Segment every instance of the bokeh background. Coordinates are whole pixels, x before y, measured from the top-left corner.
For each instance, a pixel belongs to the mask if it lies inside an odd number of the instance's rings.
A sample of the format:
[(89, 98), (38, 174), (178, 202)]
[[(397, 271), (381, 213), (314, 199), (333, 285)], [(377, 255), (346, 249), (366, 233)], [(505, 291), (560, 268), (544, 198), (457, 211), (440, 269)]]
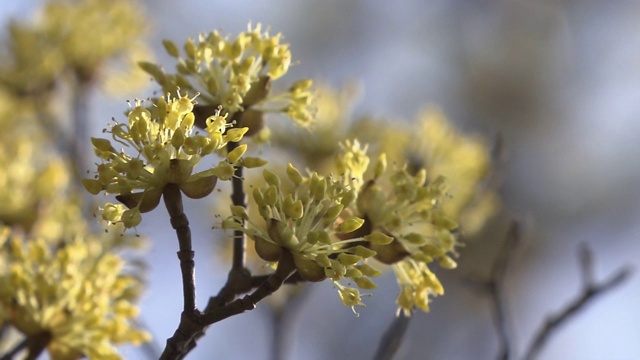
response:
[[(285, 35), (295, 62), (287, 78), (315, 77), (337, 87), (348, 81), (358, 81), (362, 91), (354, 114), (410, 121), (425, 104), (436, 104), (460, 130), (484, 135), (489, 141), (501, 136), (507, 156), (500, 170), (503, 211), (463, 248), (458, 270), (439, 273), (447, 293), (433, 302), (430, 314), (415, 314), (397, 359), (495, 359), (498, 347), (488, 299), (465, 283), (467, 277), (486, 274), (512, 217), (525, 223), (525, 236), (507, 276), (507, 305), (517, 354), (521, 354), (545, 316), (556, 311), (577, 295), (581, 285), (576, 249), (584, 241), (594, 250), (596, 279), (603, 279), (625, 265), (639, 265), (640, 101), (640, 1), (555, 0), (529, 1), (523, 0), (299, 1), (156, 1), (148, 0), (150, 43), (161, 63), (170, 64), (159, 43), (166, 38), (181, 44), (187, 37), (216, 28), (233, 34), (244, 29), (249, 21), (260, 22)], [(287, 329), (288, 359), (371, 359), (382, 334), (394, 316), (396, 288), (392, 275), (386, 275), (358, 319), (339, 302), (330, 284), (316, 284), (305, 295)], [(634, 275), (629, 281), (593, 302), (558, 331), (541, 354), (540, 359), (640, 359), (640, 276)], [(160, 346), (175, 329), (181, 307), (179, 266), (175, 254), (177, 248), (166, 215), (157, 210), (152, 221), (145, 221), (137, 232), (150, 238), (148, 288), (141, 304), (143, 322), (149, 327)], [(263, 305), (254, 311), (226, 320), (210, 329), (189, 359), (267, 359), (273, 336), (272, 315)], [(216, 260), (214, 243), (221, 240), (212, 233), (211, 203), (189, 203), (195, 241), (200, 306), (225, 283), (227, 265)], [(121, 114), (125, 102), (97, 92), (90, 106), (96, 135), (111, 116)], [(0, 10), (3, 19), (30, 15), (40, 2), (35, 0), (1, 1)], [(127, 348), (122, 351), (127, 359), (144, 359), (143, 351)]]

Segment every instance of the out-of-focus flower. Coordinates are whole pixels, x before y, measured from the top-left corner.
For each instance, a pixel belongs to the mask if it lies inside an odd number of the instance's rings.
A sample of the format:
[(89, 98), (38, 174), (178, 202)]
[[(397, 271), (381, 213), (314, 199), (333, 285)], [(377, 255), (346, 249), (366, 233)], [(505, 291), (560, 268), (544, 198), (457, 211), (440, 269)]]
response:
[(60, 50), (65, 65), (73, 70), (79, 77), (89, 79), (93, 77), (98, 69), (109, 59), (123, 54), (140, 45), (140, 39), (146, 27), (144, 13), (137, 5), (135, 1), (117, 0), (107, 2), (99, 0), (84, 0), (80, 1), (49, 1), (44, 7), (41, 17), (41, 26), (46, 35), (47, 40), (53, 44)]
[(118, 195), (118, 200), (127, 206), (128, 211), (117, 205), (107, 204), (102, 211), (103, 218), (112, 223), (123, 222), (127, 228), (136, 226), (141, 220), (140, 214), (154, 209), (158, 204), (165, 186), (169, 184), (176, 184), (185, 195), (191, 198), (202, 198), (212, 192), (218, 179), (229, 180), (234, 172), (234, 166), (241, 165), (247, 167), (264, 165), (264, 161), (254, 158), (242, 158), (247, 146), (240, 145), (226, 155), (226, 159), (221, 161), (215, 166), (199, 172), (194, 172), (194, 168), (202, 158), (222, 148), (229, 142), (239, 142), (248, 129), (244, 128), (233, 128), (219, 110), (207, 119), (204, 134), (194, 131), (193, 99), (179, 94), (179, 98), (159, 98), (151, 109), (143, 108), (141, 101), (137, 101), (135, 108), (129, 112), (127, 124), (115, 122), (107, 132), (112, 134), (114, 141), (134, 150), (134, 155), (115, 149), (110, 140), (99, 138), (92, 138), (96, 155), (103, 160), (98, 166), (95, 179), (83, 179), (83, 184), (90, 193), (97, 194), (102, 191)]
[(385, 125), (378, 121), (364, 120), (354, 125), (354, 132), (360, 134), (360, 138), (378, 145), (378, 151), (386, 153), (389, 162), (406, 163), (410, 166), (408, 170), (413, 173), (422, 168), (426, 169), (428, 179), (432, 181), (439, 176), (446, 178), (447, 192), (451, 199), (442, 204), (442, 209), (447, 216), (460, 223), (462, 231), (466, 234), (472, 234), (481, 228), (488, 218), (495, 214), (499, 206), (498, 195), (484, 184), (490, 171), (491, 165), (489, 150), (484, 140), (478, 136), (468, 136), (457, 131), (447, 120), (443, 113), (435, 107), (429, 107), (422, 110), (417, 118), (417, 124), (411, 124), (403, 127), (397, 124), (384, 131), (373, 130)]
[[(141, 39), (146, 26), (143, 12), (134, 1), (122, 0), (109, 1), (93, 0), (72, 1), (68, 0), (51, 0), (46, 3), (38, 18), (31, 22), (12, 22), (9, 28), (8, 51), (4, 53), (3, 65), (0, 69), (0, 83), (17, 95), (38, 97), (40, 101), (55, 88), (56, 83), (65, 70), (69, 70), (83, 81), (91, 80), (100, 74), (109, 62), (119, 58), (125, 58), (141, 49), (149, 50), (142, 45)], [(134, 77), (130, 77), (125, 85), (129, 85)]]
[(11, 225), (18, 225), (28, 230), (36, 219), (39, 206), (44, 203), (50, 203), (62, 195), (69, 183), (69, 170), (60, 158), (42, 152), (42, 145), (39, 141), (44, 142), (44, 137), (38, 134), (38, 128), (29, 126), (29, 119), (19, 115), (11, 120), (24, 120), (20, 129), (5, 118), (6, 114), (2, 113), (0, 117), (0, 203), (4, 204), (0, 208), (0, 223)]
[(190, 38), (184, 45), (185, 57), (181, 56), (178, 48), (173, 42), (165, 40), (163, 44), (168, 53), (178, 61), (175, 74), (166, 73), (160, 66), (147, 62), (141, 63), (142, 68), (150, 74), (162, 87), (164, 92), (174, 92), (177, 87), (188, 91), (201, 93), (200, 104), (196, 111), (196, 124), (203, 127), (203, 120), (221, 105), (236, 120), (242, 125), (250, 128), (249, 137), (259, 133), (264, 126), (263, 113), (268, 112), (281, 113), (288, 116), (299, 125), (307, 125), (312, 121), (311, 110), (313, 97), (310, 91), (312, 82), (308, 79), (295, 82), (288, 91), (271, 96), (271, 81), (277, 80), (287, 72), (291, 61), (291, 55), (288, 44), (281, 42), (282, 34), (270, 35), (268, 31), (262, 32), (262, 28), (259, 24), (254, 27), (249, 25), (247, 31), (241, 33), (233, 39), (222, 35), (217, 31), (199, 35), (197, 42)]
[(139, 312), (133, 302), (137, 296), (140, 284), (136, 278), (123, 272), (124, 261), (105, 245), (101, 238), (88, 234), (80, 235), (60, 246), (40, 238), (25, 239), (11, 234), (9, 229), (5, 227), (0, 235), (1, 254), (0, 261), (0, 318), (14, 327), (27, 337), (47, 339), (46, 347), (52, 359), (76, 359), (84, 356), (90, 359), (120, 359), (114, 345), (127, 344), (139, 344), (150, 340), (149, 334), (135, 327), (132, 322)]
[(339, 149), (335, 145), (341, 143), (347, 139), (349, 131), (349, 121), (354, 100), (358, 92), (356, 85), (351, 82), (337, 91), (323, 83), (315, 84), (316, 112), (311, 132), (304, 128), (279, 126), (273, 131), (272, 144), (286, 151), (291, 155), (298, 156), (305, 166), (322, 173), (330, 173), (335, 165), (334, 158)]

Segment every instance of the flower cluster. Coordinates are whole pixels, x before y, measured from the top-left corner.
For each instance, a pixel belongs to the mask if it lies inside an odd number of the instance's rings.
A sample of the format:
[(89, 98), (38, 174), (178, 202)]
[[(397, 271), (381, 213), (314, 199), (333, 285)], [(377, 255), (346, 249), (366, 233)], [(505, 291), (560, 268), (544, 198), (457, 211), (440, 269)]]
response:
[[(177, 60), (176, 74), (167, 74), (160, 66), (147, 62), (141, 63), (142, 68), (151, 75), (162, 87), (164, 92), (174, 92), (177, 86), (185, 90), (202, 93), (201, 102), (205, 105), (216, 107), (221, 106), (230, 113), (247, 112), (252, 106), (259, 114), (247, 114), (246, 122), (255, 122), (255, 117), (265, 111), (285, 113), (299, 125), (308, 125), (311, 120), (310, 107), (312, 103), (312, 97), (309, 90), (312, 84), (311, 80), (297, 81), (287, 92), (274, 96), (270, 96), (271, 81), (279, 78), (287, 72), (291, 61), (291, 55), (288, 45), (281, 43), (281, 34), (270, 35), (268, 31), (262, 33), (261, 24), (254, 26), (249, 25), (248, 29), (232, 39), (228, 36), (223, 36), (217, 31), (200, 35), (197, 42), (190, 38), (184, 45), (185, 57), (181, 56), (178, 47), (172, 42), (167, 40), (163, 43), (167, 52)], [(274, 106), (262, 107), (267, 101)]]
[[(428, 311), (429, 295), (439, 295), (443, 293), (442, 287), (427, 265), (436, 260), (443, 268), (452, 268), (456, 266), (455, 262), (449, 255), (456, 255), (455, 248), (457, 241), (451, 230), (458, 228), (456, 222), (446, 216), (442, 210), (442, 204), (446, 199), (446, 189), (443, 177), (439, 177), (434, 181), (428, 183), (426, 170), (422, 169), (412, 176), (405, 166), (388, 169), (386, 155), (381, 154), (374, 166), (372, 178), (365, 177), (365, 182), (358, 193), (354, 213), (366, 220), (367, 227), (371, 232), (369, 240), (375, 237), (387, 239), (383, 241), (369, 241), (368, 247), (376, 252), (375, 259), (383, 263), (392, 265), (397, 276), (401, 289), (397, 301), (400, 309), (409, 315), (414, 307)], [(358, 182), (364, 181), (357, 178), (355, 174), (364, 174), (363, 164), (366, 164), (364, 150), (352, 145), (345, 148), (337, 167), (347, 168), (346, 173), (356, 178)], [(350, 160), (356, 156), (361, 160), (356, 161)]]
[(86, 234), (57, 247), (41, 237), (26, 239), (11, 235), (9, 228), (1, 228), (0, 247), (2, 251), (0, 258), (0, 319), (12, 325), (26, 336), (34, 339), (42, 337), (52, 359), (76, 359), (84, 356), (90, 359), (120, 359), (114, 346), (120, 344), (139, 344), (150, 340), (149, 334), (135, 327), (132, 322), (139, 310), (133, 303), (138, 294), (139, 280), (123, 272), (124, 261), (105, 246), (101, 238)]
[(97, 194), (102, 191), (113, 194), (118, 194), (118, 200), (127, 206), (128, 210), (119, 205), (108, 204), (103, 208), (102, 215), (104, 219), (112, 223), (123, 222), (126, 227), (135, 227), (141, 220), (140, 213), (151, 211), (158, 205), (166, 184), (176, 184), (185, 195), (191, 198), (202, 198), (212, 192), (218, 180), (229, 180), (234, 172), (234, 166), (254, 167), (264, 165), (264, 160), (248, 157), (242, 158), (248, 146), (240, 145), (226, 154), (226, 158), (211, 168), (195, 173), (194, 168), (203, 157), (223, 148), (228, 142), (239, 142), (249, 128), (234, 128), (219, 111), (206, 119), (206, 127), (202, 134), (194, 129), (193, 99), (186, 96), (161, 98), (156, 101), (151, 109), (144, 108), (141, 101), (137, 101), (135, 108), (128, 113), (128, 123), (115, 123), (105, 132), (112, 133), (113, 140), (137, 152), (133, 156), (124, 151), (116, 151), (110, 140), (99, 138), (91, 138), (96, 154), (103, 162), (97, 166), (97, 175), (92, 179), (83, 179), (83, 184), (90, 193)]
[[(267, 169), (263, 171), (265, 185), (259, 188), (255, 188), (252, 194), (264, 223), (250, 218), (243, 207), (231, 206), (233, 216), (223, 221), (223, 227), (229, 229), (240, 229), (254, 240), (256, 252), (263, 259), (270, 262), (276, 262), (281, 258), (283, 251), (292, 253), (297, 272), (305, 280), (315, 282), (329, 278), (337, 286), (342, 302), (347, 306), (362, 305), (360, 292), (356, 289), (343, 285), (338, 281), (345, 280), (355, 283), (360, 289), (372, 289), (376, 286), (369, 278), (380, 274), (377, 270), (366, 264), (365, 260), (376, 254), (362, 244), (364, 239), (353, 235), (364, 225), (364, 219), (349, 215), (343, 211), (352, 206), (356, 198), (356, 192), (340, 180), (335, 180), (331, 177), (324, 177), (314, 173), (307, 177), (303, 176), (295, 167), (289, 164), (286, 171), (288, 180), (293, 186), (293, 191), (286, 191), (279, 177)], [(249, 224), (247, 228), (239, 227), (238, 220), (245, 220)]]
[(46, 2), (40, 17), (32, 23), (14, 21), (10, 24), (9, 52), (4, 63), (9, 65), (0, 69), (0, 82), (19, 95), (42, 96), (53, 90), (62, 73), (68, 69), (83, 80), (92, 80), (110, 60), (122, 59), (124, 55), (145, 47), (140, 44), (145, 27), (144, 13), (133, 2), (126, 0), (118, 0), (107, 2), (96, 0), (71, 1), (67, 0), (51, 0)]
[(476, 232), (497, 210), (499, 206), (498, 195), (485, 184), (490, 172), (491, 161), (488, 147), (482, 138), (463, 134), (456, 130), (440, 110), (434, 107), (424, 108), (418, 115), (416, 124), (409, 127), (394, 126), (383, 132), (372, 130), (385, 125), (368, 119), (358, 122), (354, 127), (353, 132), (370, 142), (379, 144), (378, 151), (386, 153), (389, 162), (407, 163), (409, 172), (414, 173), (423, 168), (427, 170), (428, 181), (433, 181), (439, 176), (444, 176), (447, 180), (447, 191), (450, 197), (442, 206), (443, 213), (460, 223), (461, 229), (467, 235)]

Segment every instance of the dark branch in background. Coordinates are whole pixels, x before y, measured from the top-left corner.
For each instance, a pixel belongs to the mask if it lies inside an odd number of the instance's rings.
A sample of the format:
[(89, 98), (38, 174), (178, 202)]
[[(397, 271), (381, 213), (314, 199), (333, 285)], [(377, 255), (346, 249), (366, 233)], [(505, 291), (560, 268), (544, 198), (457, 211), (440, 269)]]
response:
[[(556, 331), (562, 325), (570, 318), (577, 313), (598, 296), (603, 294), (621, 284), (630, 276), (632, 270), (628, 267), (623, 267), (608, 279), (599, 283), (595, 282), (593, 276), (593, 258), (592, 253), (586, 245), (582, 244), (579, 250), (579, 255), (582, 283), (582, 290), (579, 296), (557, 314), (549, 316), (536, 332), (532, 341), (523, 358), (527, 360), (533, 360), (546, 344), (548, 340)], [(499, 348), (498, 359), (507, 360), (515, 358), (513, 351), (513, 341), (510, 337), (508, 322), (508, 315), (505, 304), (504, 287), (505, 279), (510, 260), (515, 249), (521, 239), (520, 228), (517, 222), (512, 222), (507, 234), (505, 241), (492, 265), (489, 281), (471, 281), (490, 296), (494, 310), (494, 320), (497, 329), (499, 341)]]
[(606, 280), (598, 283), (593, 280), (593, 266), (592, 253), (586, 244), (582, 244), (579, 253), (580, 266), (582, 277), (582, 290), (579, 296), (557, 314), (548, 316), (537, 332), (525, 354), (524, 359), (529, 360), (534, 359), (544, 346), (550, 337), (570, 318), (584, 308), (597, 297), (620, 285), (630, 277), (632, 271), (630, 267), (626, 266), (620, 269)]
[(496, 358), (500, 360), (507, 360), (513, 358), (513, 341), (510, 336), (511, 334), (504, 292), (505, 280), (510, 261), (515, 249), (522, 239), (520, 223), (512, 221), (509, 227), (504, 241), (497, 255), (492, 264), (488, 280), (469, 280), (482, 291), (490, 297), (493, 310), (493, 320), (497, 331), (499, 346), (498, 354)]
[(411, 317), (406, 317), (402, 311), (391, 323), (385, 332), (375, 353), (374, 360), (392, 360), (399, 349), (409, 326)]
[(69, 151), (73, 169), (74, 177), (76, 180), (76, 185), (81, 187), (80, 180), (85, 176), (86, 156), (86, 150), (88, 146), (85, 139), (88, 138), (89, 105), (90, 91), (92, 87), (91, 80), (82, 78), (77, 76), (72, 86), (72, 132), (71, 141), (68, 143), (70, 147)]

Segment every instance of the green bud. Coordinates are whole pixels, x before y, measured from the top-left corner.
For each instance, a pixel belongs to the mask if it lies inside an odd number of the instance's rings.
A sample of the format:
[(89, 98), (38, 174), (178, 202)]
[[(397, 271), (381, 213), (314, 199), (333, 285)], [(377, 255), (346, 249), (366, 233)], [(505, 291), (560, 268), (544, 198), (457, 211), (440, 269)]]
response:
[(280, 180), (278, 176), (274, 173), (268, 169), (264, 169), (263, 172), (263, 176), (266, 182), (269, 184), (279, 188), (280, 186)]
[(364, 223), (364, 219), (359, 218), (354, 216), (347, 219), (337, 226), (336, 231), (338, 233), (349, 233), (354, 231), (360, 228)]
[(261, 158), (255, 157), (244, 157), (241, 164), (246, 168), (253, 168), (260, 167), (265, 165), (269, 162)]
[(372, 277), (376, 277), (380, 275), (381, 271), (376, 269), (371, 266), (367, 264), (362, 264), (355, 267), (365, 275), (365, 276)]
[(236, 163), (240, 158), (245, 153), (247, 149), (247, 145), (246, 144), (242, 144), (237, 147), (227, 154), (227, 160), (231, 163)]
[(179, 52), (178, 48), (174, 43), (169, 40), (166, 39), (162, 41), (162, 43), (165, 49), (169, 55), (175, 58), (179, 58)]
[(350, 250), (356, 255), (362, 258), (367, 258), (375, 256), (377, 254), (376, 252), (361, 245), (358, 245)]
[(289, 179), (297, 186), (298, 186), (302, 183), (303, 179), (299, 171), (290, 163), (288, 163), (286, 171), (287, 174)]
[(345, 266), (350, 266), (355, 264), (362, 260), (362, 257), (356, 255), (344, 253), (340, 253), (337, 258), (340, 263)]
[(359, 277), (361, 278), (357, 278), (353, 279), (353, 280), (359, 288), (368, 290), (377, 288), (377, 286), (373, 281), (366, 277)]
[(385, 245), (389, 244), (393, 241), (393, 237), (384, 234), (378, 231), (375, 231), (370, 234), (366, 236), (365, 235), (365, 239), (372, 243), (379, 245)]

